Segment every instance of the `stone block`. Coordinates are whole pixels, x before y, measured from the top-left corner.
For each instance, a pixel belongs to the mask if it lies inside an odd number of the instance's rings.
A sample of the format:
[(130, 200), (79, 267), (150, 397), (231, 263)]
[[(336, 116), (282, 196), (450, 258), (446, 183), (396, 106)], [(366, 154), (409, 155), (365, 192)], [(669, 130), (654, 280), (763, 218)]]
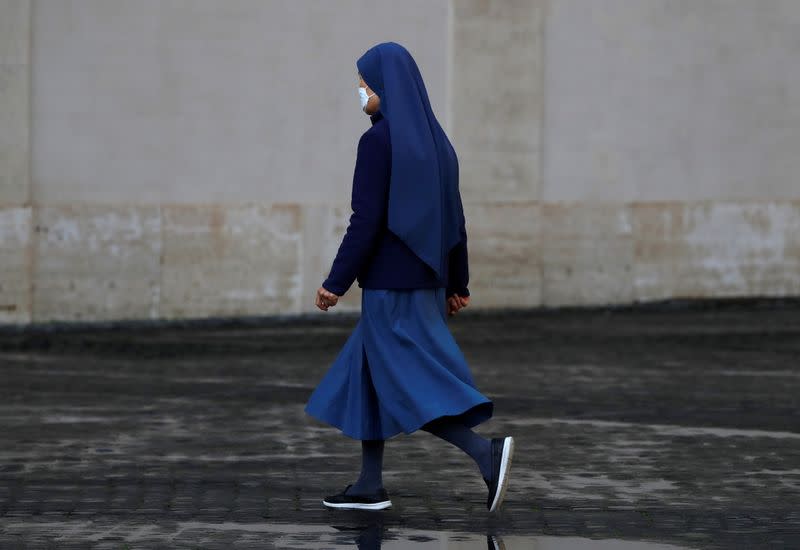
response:
[(0, 208), (0, 323), (24, 323), (30, 321), (31, 289), (31, 209), (26, 207)]
[(481, 308), (496, 307), (523, 307), (540, 305), (542, 296), (542, 260), (540, 242), (540, 206), (534, 202), (481, 204), (464, 203), (468, 241), (468, 249), (470, 276), (469, 287), (471, 297), (471, 307)]
[[(495, 200), (498, 193), (503, 193), (503, 200), (534, 200), (539, 198), (540, 178), (540, 163), (544, 101), (542, 36), (544, 12), (542, 3), (525, 1), (491, 2), (469, 0), (453, 2), (453, 32), (451, 101), (453, 116), (451, 140), (463, 164), (461, 168), (462, 192), (469, 200), (477, 202)], [(496, 180), (484, 176), (498, 173), (504, 176)], [(509, 175), (513, 176), (514, 185), (508, 186)]]
[[(412, 50), (423, 74), (437, 116), (445, 112), (448, 68), (448, 0), (420, 0), (364, 4), (362, 0), (327, 2), (286, 2), (239, 0), (145, 1), (93, 0), (67, 1), (36, 1), (33, 16), (35, 43), (31, 76), (36, 85), (32, 136), (33, 141), (36, 200), (45, 203), (100, 202), (113, 203), (186, 204), (305, 203), (334, 196), (352, 176), (357, 142), (371, 121), (358, 107), (356, 59), (371, 45), (392, 36)], [(369, 26), (360, 19), (369, 10)]]
[[(15, 64), (0, 64), (0, 205), (22, 205), (28, 203), (29, 197), (30, 167), (29, 129), (29, 81), (28, 66)], [(0, 21), (2, 16), (0, 10)]]
[(361, 290), (356, 279), (346, 294), (339, 299), (336, 307), (323, 312), (316, 307), (314, 302), (317, 289), (328, 276), (338, 249), (347, 229), (352, 210), (349, 204), (309, 204), (303, 206), (303, 224), (304, 228), (303, 241), (303, 280), (302, 311), (314, 311), (325, 313), (361, 311)]
[(733, 1), (611, 0), (549, 0), (547, 4), (545, 59), (546, 135), (542, 199), (547, 202), (620, 200), (637, 202), (726, 200), (747, 201), (799, 199), (800, 147), (800, 71), (794, 70), (800, 50), (797, 37), (800, 20), (800, 3), (787, 0), (772, 2)]
[(462, 150), (457, 152), (459, 163), (459, 185), (463, 200), (473, 202), (489, 202), (533, 195), (530, 187), (539, 179), (539, 155), (538, 151), (522, 152), (500, 152), (488, 150)]
[(34, 214), (34, 267), (33, 320), (37, 322), (56, 320), (79, 321), (134, 319), (152, 319), (158, 317), (161, 240), (161, 218), (158, 206), (92, 205), (38, 207)]
[(784, 296), (800, 294), (800, 202), (741, 202), (659, 203), (637, 204), (632, 207), (635, 242), (635, 279), (636, 299), (643, 300), (670, 298), (704, 298), (742, 296)]
[(549, 306), (606, 304), (631, 302), (633, 295), (633, 240), (630, 210), (623, 204), (549, 203), (542, 205), (541, 215), (542, 223), (543, 303)]
[(0, 65), (27, 65), (29, 62), (30, 42), (31, 0), (0, 0)]
[(285, 204), (264, 205), (249, 204), (245, 205), (176, 205), (163, 207), (164, 224), (161, 302), (161, 315), (166, 318), (284, 314), (300, 312), (302, 237), (301, 212), (297, 205)]

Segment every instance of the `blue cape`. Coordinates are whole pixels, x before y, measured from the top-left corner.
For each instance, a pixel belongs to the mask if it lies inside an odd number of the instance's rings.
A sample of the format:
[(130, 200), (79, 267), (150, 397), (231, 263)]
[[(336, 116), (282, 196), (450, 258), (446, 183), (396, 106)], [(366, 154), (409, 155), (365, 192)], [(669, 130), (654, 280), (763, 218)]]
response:
[(432, 111), (422, 76), (411, 54), (402, 46), (394, 42), (384, 42), (371, 47), (357, 61), (356, 65), (364, 81), (380, 99), (380, 110), (389, 125), (392, 153), (392, 160), (388, 207), (388, 229), (396, 235), (441, 278), (445, 267), (450, 249), (460, 242), (460, 226), (463, 221), (463, 211), (458, 185), (458, 161), (453, 147)]

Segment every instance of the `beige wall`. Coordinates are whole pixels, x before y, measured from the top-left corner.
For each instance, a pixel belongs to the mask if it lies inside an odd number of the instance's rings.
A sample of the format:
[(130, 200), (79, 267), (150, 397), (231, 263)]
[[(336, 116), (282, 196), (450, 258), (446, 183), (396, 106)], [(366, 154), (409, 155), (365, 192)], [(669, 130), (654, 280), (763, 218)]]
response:
[(82, 202), (127, 204), (281, 202), (304, 204), (334, 200), (348, 191), (355, 146), (369, 119), (359, 111), (356, 59), (371, 45), (387, 38), (409, 44), (421, 65), (436, 111), (444, 114), (447, 43), (447, 2), (422, 0), (377, 3), (358, 0), (317, 1), (209, 0), (78, 0), (41, 0), (34, 2), (33, 95), (33, 163), (36, 201), (44, 204)]
[[(392, 39), (407, 45), (418, 61), (437, 115), (450, 133), (459, 156), (470, 243), (471, 290), (475, 307), (621, 303), (664, 298), (800, 294), (800, 74), (793, 70), (799, 51), (800, 5), (792, 0), (493, 0), (336, 1), (181, 0), (0, 0), (0, 322), (259, 315), (314, 311), (314, 293), (328, 271), (347, 223), (356, 141), (370, 122), (358, 109), (354, 60), (373, 43)], [(337, 310), (358, 310), (360, 290), (355, 283)]]
[(31, 282), (33, 277), (32, 254), (33, 245), (30, 170), (30, 2), (26, 0), (0, 0), (0, 323), (23, 323), (31, 321)]
[(781, 296), (800, 294), (800, 93), (800, 72), (794, 70), (799, 53), (800, 4), (791, 0), (574, 0), (482, 2), (455, 0), (453, 126), (461, 161), (464, 196), (471, 204), (469, 214), (476, 304), (569, 305), (624, 303), (676, 297)]

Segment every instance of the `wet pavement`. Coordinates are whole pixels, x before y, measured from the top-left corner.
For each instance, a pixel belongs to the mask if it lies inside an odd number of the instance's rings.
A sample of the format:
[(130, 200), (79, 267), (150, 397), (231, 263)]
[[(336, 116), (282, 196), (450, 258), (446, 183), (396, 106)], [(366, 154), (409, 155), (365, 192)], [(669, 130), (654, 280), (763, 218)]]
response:
[(499, 513), (489, 514), (485, 507), (486, 489), (477, 467), (459, 450), (423, 431), (395, 436), (386, 443), (384, 481), (394, 507), (378, 512), (328, 510), (319, 501), (358, 477), (361, 444), (303, 413), (305, 402), (358, 319), (354, 314), (157, 326), (144, 325), (0, 330), (0, 548), (371, 548), (448, 549), (719, 548), (800, 548), (800, 305), (796, 302), (738, 302), (729, 305), (487, 313), (469, 310), (448, 322), (483, 393), (495, 401), (495, 417), (475, 429), (485, 436), (515, 435), (516, 450), (507, 497)]

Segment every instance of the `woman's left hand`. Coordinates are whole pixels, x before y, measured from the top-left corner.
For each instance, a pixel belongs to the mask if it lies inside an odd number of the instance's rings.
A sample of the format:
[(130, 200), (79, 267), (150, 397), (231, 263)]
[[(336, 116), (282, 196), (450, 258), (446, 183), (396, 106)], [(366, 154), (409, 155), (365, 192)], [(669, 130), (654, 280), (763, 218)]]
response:
[(316, 304), (318, 308), (324, 311), (327, 311), (329, 307), (335, 306), (337, 304), (339, 296), (329, 291), (323, 287), (320, 287), (317, 292), (316, 299)]

